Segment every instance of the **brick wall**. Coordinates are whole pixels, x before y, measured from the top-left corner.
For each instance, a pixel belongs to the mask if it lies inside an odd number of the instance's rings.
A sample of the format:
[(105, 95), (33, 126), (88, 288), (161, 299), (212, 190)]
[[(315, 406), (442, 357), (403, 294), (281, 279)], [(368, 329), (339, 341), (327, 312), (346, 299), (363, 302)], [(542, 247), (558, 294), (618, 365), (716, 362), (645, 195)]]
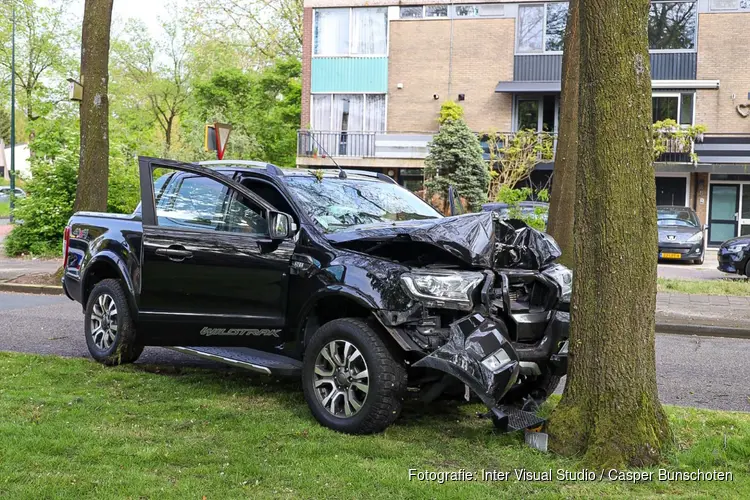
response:
[[(403, 20), (391, 22), (388, 86), (388, 130), (396, 132), (433, 131), (437, 129), (437, 118), (441, 103), (448, 99), (457, 100), (459, 92), (465, 94), (466, 100), (460, 103), (464, 108), (467, 122), (473, 130), (480, 131), (493, 128), (500, 131), (510, 131), (512, 99), (509, 95), (494, 93), (498, 81), (513, 79), (514, 19), (509, 19), (456, 20), (453, 25), (453, 55), (451, 59), (451, 23), (447, 20)], [(397, 89), (398, 84), (403, 84), (403, 89)], [(434, 100), (435, 93), (440, 99)]]
[[(716, 90), (698, 90), (696, 105), (696, 123), (706, 125), (709, 133), (750, 133), (750, 117), (744, 119), (735, 111), (738, 104), (750, 103), (748, 96), (750, 89), (750, 69), (747, 63), (749, 59), (748, 52), (750, 45), (750, 13), (703, 13), (699, 18), (698, 61), (697, 79), (720, 79), (720, 88)], [(734, 93), (736, 100), (731, 100)]]
[(300, 128), (306, 128), (310, 122), (311, 96), (310, 92), (311, 78), (311, 65), (313, 34), (312, 30), (313, 20), (313, 8), (305, 8), (303, 12), (303, 25), (302, 70), (302, 84), (301, 107), (301, 121)]

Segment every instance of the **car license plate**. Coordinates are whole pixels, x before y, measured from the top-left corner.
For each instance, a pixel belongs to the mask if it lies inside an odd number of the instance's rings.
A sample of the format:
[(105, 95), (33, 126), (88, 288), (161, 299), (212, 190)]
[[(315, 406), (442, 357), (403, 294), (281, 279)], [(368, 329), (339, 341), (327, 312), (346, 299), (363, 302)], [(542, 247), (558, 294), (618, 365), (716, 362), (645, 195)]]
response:
[(668, 253), (664, 252), (666, 253), (660, 253), (660, 258), (667, 259), (679, 259), (683, 256), (679, 253)]

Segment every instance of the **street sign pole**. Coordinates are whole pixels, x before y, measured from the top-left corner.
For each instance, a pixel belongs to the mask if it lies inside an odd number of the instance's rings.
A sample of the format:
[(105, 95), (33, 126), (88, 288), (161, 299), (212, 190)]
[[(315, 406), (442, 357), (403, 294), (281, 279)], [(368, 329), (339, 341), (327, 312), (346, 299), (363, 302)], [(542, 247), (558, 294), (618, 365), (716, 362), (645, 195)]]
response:
[(11, 100), (10, 133), (10, 198), (10, 221), (13, 222), (14, 218), (15, 192), (15, 45), (16, 15), (15, 0), (12, 0), (12, 47), (11, 70)]

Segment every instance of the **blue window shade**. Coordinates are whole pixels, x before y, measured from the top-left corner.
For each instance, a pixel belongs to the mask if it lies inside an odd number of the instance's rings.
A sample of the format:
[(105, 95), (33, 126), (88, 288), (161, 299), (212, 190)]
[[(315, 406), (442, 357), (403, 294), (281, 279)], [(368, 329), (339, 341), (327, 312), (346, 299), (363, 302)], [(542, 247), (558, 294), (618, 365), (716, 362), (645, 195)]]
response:
[(328, 92), (365, 93), (370, 92), (387, 93), (388, 83), (388, 57), (314, 57), (312, 61), (311, 74), (311, 92)]

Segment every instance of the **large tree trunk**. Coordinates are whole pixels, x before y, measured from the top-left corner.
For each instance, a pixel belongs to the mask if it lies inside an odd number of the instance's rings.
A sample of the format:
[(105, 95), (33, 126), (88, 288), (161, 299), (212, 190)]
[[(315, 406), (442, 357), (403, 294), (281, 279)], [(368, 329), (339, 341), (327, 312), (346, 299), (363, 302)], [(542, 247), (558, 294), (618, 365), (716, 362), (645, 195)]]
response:
[(113, 0), (85, 0), (85, 7), (82, 34), (81, 69), (81, 82), (84, 88), (80, 111), (80, 165), (74, 210), (79, 210), (106, 211), (108, 191), (108, 168), (109, 150), (108, 127), (109, 110), (108, 101), (108, 68), (111, 20)]
[(657, 237), (651, 127), (651, 97), (649, 57), (646, 34), (649, 0), (587, 0), (579, 4), (581, 21), (579, 155), (576, 175), (575, 244), (576, 277), (574, 283), (569, 377), (562, 399), (552, 416), (549, 429), (552, 449), (566, 455), (583, 455), (584, 461), (599, 467), (643, 466), (655, 463), (671, 437), (667, 420), (658, 399), (655, 369), (655, 324)]
[(570, 0), (569, 5), (569, 12), (565, 36), (562, 69), (562, 87), (559, 119), (560, 127), (557, 146), (550, 207), (548, 231), (558, 242), (563, 252), (560, 262), (570, 267), (574, 267), (573, 231), (575, 198), (575, 177), (578, 153), (578, 113), (580, 49), (579, 10), (578, 4), (580, 0)]

